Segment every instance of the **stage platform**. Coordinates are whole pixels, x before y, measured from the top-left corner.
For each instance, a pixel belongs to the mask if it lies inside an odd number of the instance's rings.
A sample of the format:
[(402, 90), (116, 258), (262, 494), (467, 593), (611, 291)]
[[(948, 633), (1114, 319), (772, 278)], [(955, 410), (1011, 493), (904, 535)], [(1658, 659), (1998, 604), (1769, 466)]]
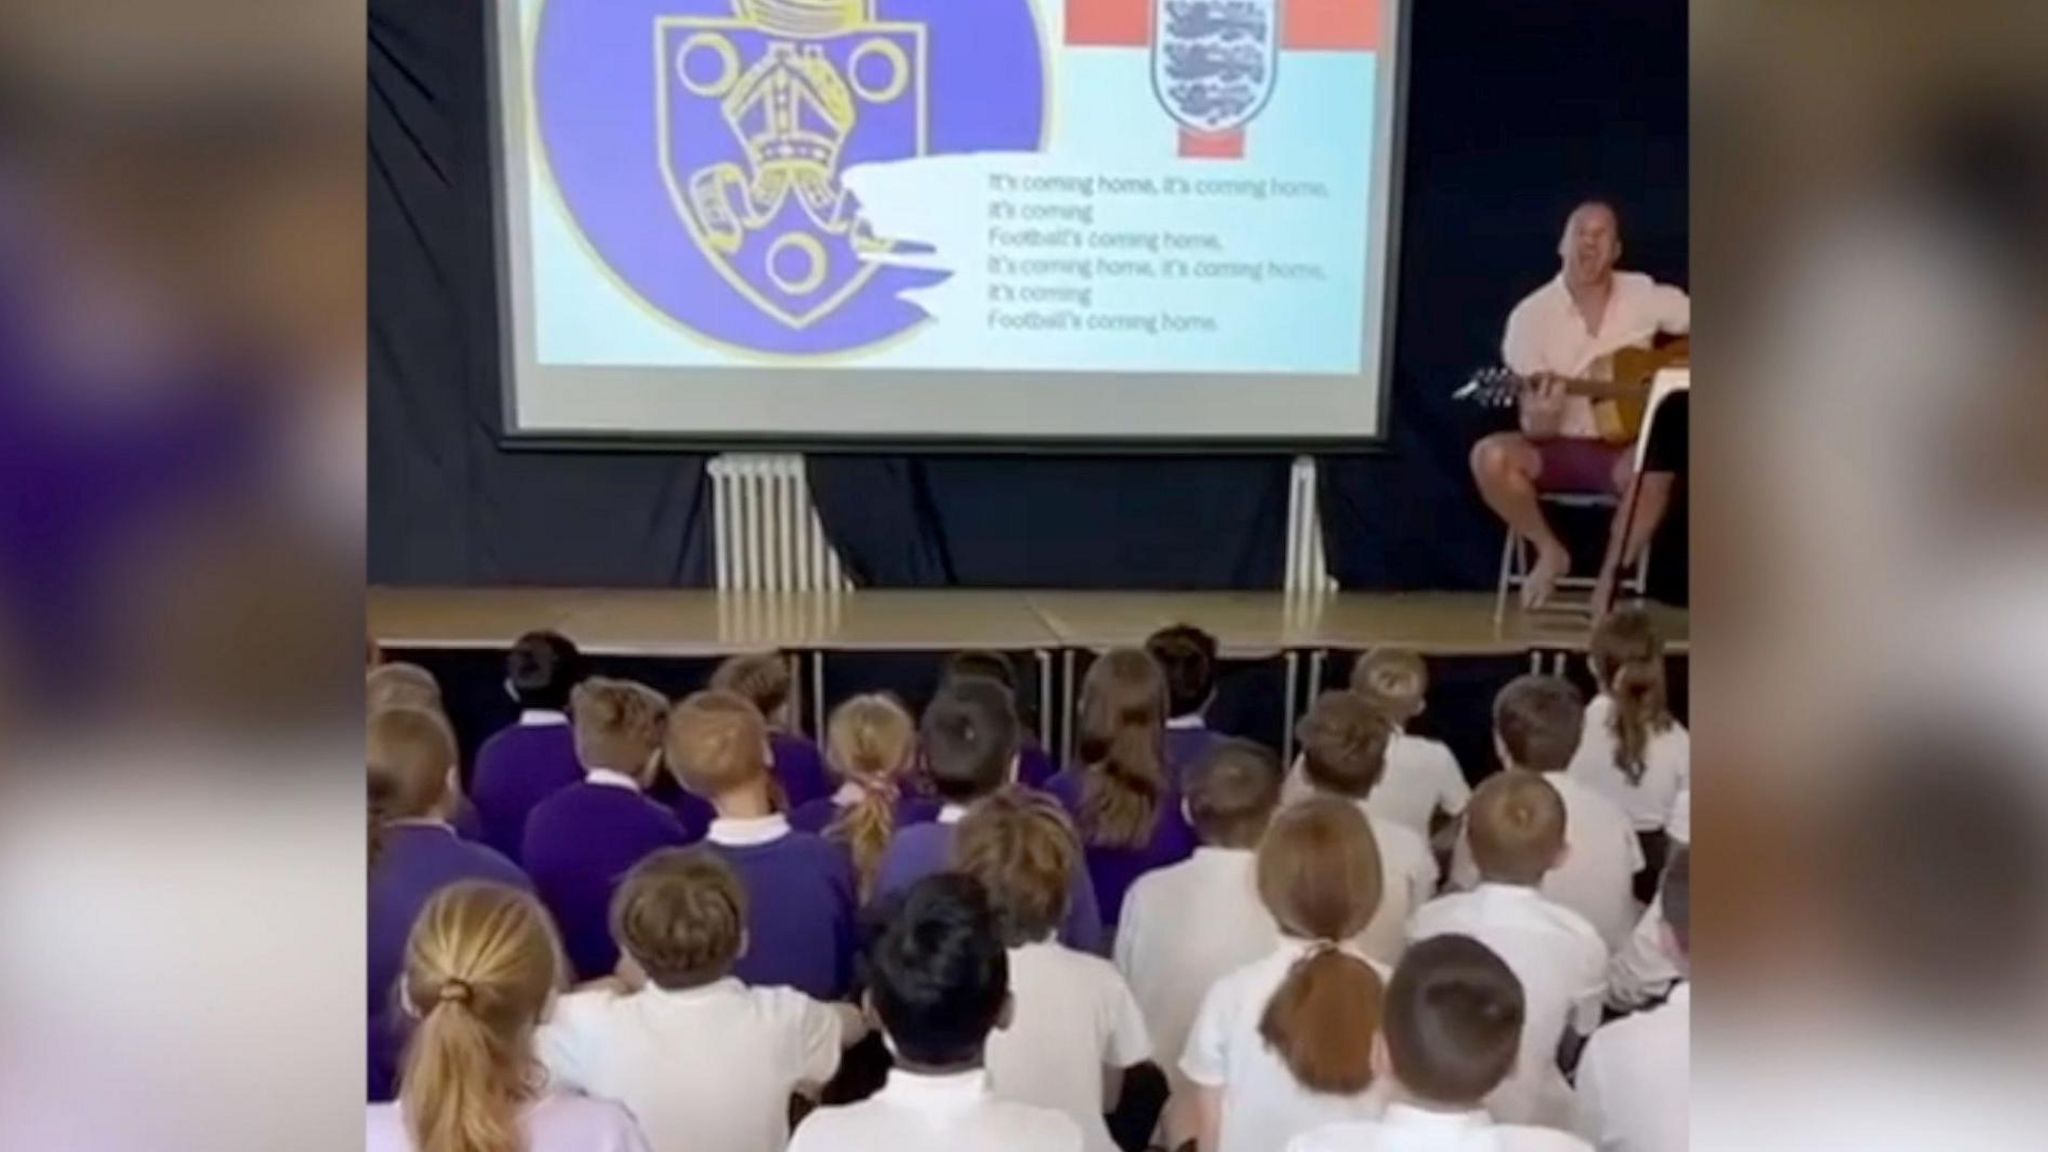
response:
[[(696, 661), (773, 648), (786, 650), (806, 684), (807, 725), (820, 731), (829, 701), (827, 664), (855, 658), (982, 648), (1030, 654), (1038, 673), (1029, 678), (1039, 715), (1049, 719), (1062, 752), (1070, 752), (1071, 716), (1086, 653), (1139, 643), (1155, 629), (1178, 622), (1199, 625), (1218, 636), (1225, 661), (1278, 661), (1280, 704), (1260, 731), (1291, 752), (1291, 716), (1335, 670), (1325, 668), (1332, 655), (1388, 645), (1408, 646), (1436, 659), (1527, 660), (1527, 670), (1566, 673), (1589, 637), (1583, 617), (1512, 611), (1496, 626), (1493, 596), (1484, 593), (1330, 594), (933, 590), (876, 590), (829, 594), (721, 593), (706, 590), (452, 589), (372, 588), (368, 595), (369, 632), (386, 651), (418, 654), (502, 651), (520, 633), (536, 629), (558, 629), (595, 657)], [(1687, 617), (1683, 609), (1651, 606), (1674, 654), (1687, 649)]]
[[(1242, 657), (1400, 645), (1443, 657), (1583, 651), (1588, 635), (1584, 620), (1556, 614), (1512, 612), (1496, 627), (1493, 596), (1485, 593), (1341, 593), (1316, 597), (1246, 592), (1221, 593), (937, 590), (874, 590), (831, 594), (723, 593), (701, 590), (497, 589), (372, 588), (367, 595), (370, 634), (385, 648), (503, 648), (520, 633), (545, 627), (563, 631), (589, 652), (629, 656), (705, 657), (772, 648), (815, 651), (941, 651), (970, 647), (1030, 651), (1094, 650), (1138, 643), (1151, 631), (1172, 623), (1195, 623), (1218, 636), (1228, 657)], [(1687, 647), (1687, 614), (1679, 608), (1650, 606), (1674, 652)]]

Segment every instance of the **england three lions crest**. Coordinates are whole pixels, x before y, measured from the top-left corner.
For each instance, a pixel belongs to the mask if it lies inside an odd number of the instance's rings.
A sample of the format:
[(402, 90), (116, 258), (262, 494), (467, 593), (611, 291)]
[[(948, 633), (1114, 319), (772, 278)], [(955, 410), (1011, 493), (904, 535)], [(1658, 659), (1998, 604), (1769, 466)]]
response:
[(1271, 97), (1278, 67), (1282, 0), (1156, 0), (1151, 62), (1154, 91), (1169, 114), (1188, 130), (1198, 133), (1221, 133), (1241, 128), (1257, 117)]
[(852, 301), (877, 269), (868, 257), (890, 251), (890, 242), (875, 235), (839, 174), (850, 165), (923, 156), (927, 152), (926, 33), (921, 24), (875, 20), (871, 0), (735, 0), (731, 17), (669, 16), (655, 21), (660, 163), (676, 210), (704, 257), (755, 309), (792, 329), (803, 329)]

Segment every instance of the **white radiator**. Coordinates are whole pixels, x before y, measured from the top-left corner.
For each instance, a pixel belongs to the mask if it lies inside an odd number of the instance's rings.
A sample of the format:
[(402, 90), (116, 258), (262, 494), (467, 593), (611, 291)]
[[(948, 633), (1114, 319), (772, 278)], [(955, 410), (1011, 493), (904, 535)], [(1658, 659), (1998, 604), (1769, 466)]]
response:
[(1321, 594), (1337, 592), (1338, 584), (1328, 571), (1318, 506), (1317, 464), (1312, 457), (1300, 456), (1293, 461), (1290, 479), (1285, 570), (1282, 588), (1289, 594)]
[(824, 532), (809, 493), (803, 458), (795, 454), (724, 454), (713, 459), (709, 466), (713, 489), (717, 588), (730, 591), (808, 592), (851, 590), (852, 586)]

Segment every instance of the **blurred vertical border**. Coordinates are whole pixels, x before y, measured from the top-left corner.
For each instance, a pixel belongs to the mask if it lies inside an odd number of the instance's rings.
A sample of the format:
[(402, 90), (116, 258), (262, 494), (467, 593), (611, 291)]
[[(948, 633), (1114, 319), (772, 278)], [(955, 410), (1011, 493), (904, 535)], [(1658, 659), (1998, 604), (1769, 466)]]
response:
[(359, 4), (322, 0), (72, 0), (8, 6), (0, 18), (0, 735), (0, 1148), (264, 1150), (359, 1147), (361, 1015), (360, 657), (364, 502), (364, 11)]
[(1695, 0), (1691, 7), (1696, 397), (1693, 685), (1697, 921), (1693, 1147), (1753, 1151), (2036, 1148), (2048, 1038), (2048, 708), (2048, 401), (2041, 358), (2048, 291), (2048, 4), (1999, 0)]

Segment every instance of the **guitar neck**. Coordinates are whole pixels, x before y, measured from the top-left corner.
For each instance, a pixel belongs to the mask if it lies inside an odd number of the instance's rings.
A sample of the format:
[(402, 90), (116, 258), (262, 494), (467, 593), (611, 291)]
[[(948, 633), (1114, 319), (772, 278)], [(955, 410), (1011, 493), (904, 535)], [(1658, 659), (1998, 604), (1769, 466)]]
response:
[(1651, 381), (1616, 381), (1579, 377), (1567, 377), (1562, 380), (1566, 394), (1597, 400), (1607, 400), (1647, 394)]

